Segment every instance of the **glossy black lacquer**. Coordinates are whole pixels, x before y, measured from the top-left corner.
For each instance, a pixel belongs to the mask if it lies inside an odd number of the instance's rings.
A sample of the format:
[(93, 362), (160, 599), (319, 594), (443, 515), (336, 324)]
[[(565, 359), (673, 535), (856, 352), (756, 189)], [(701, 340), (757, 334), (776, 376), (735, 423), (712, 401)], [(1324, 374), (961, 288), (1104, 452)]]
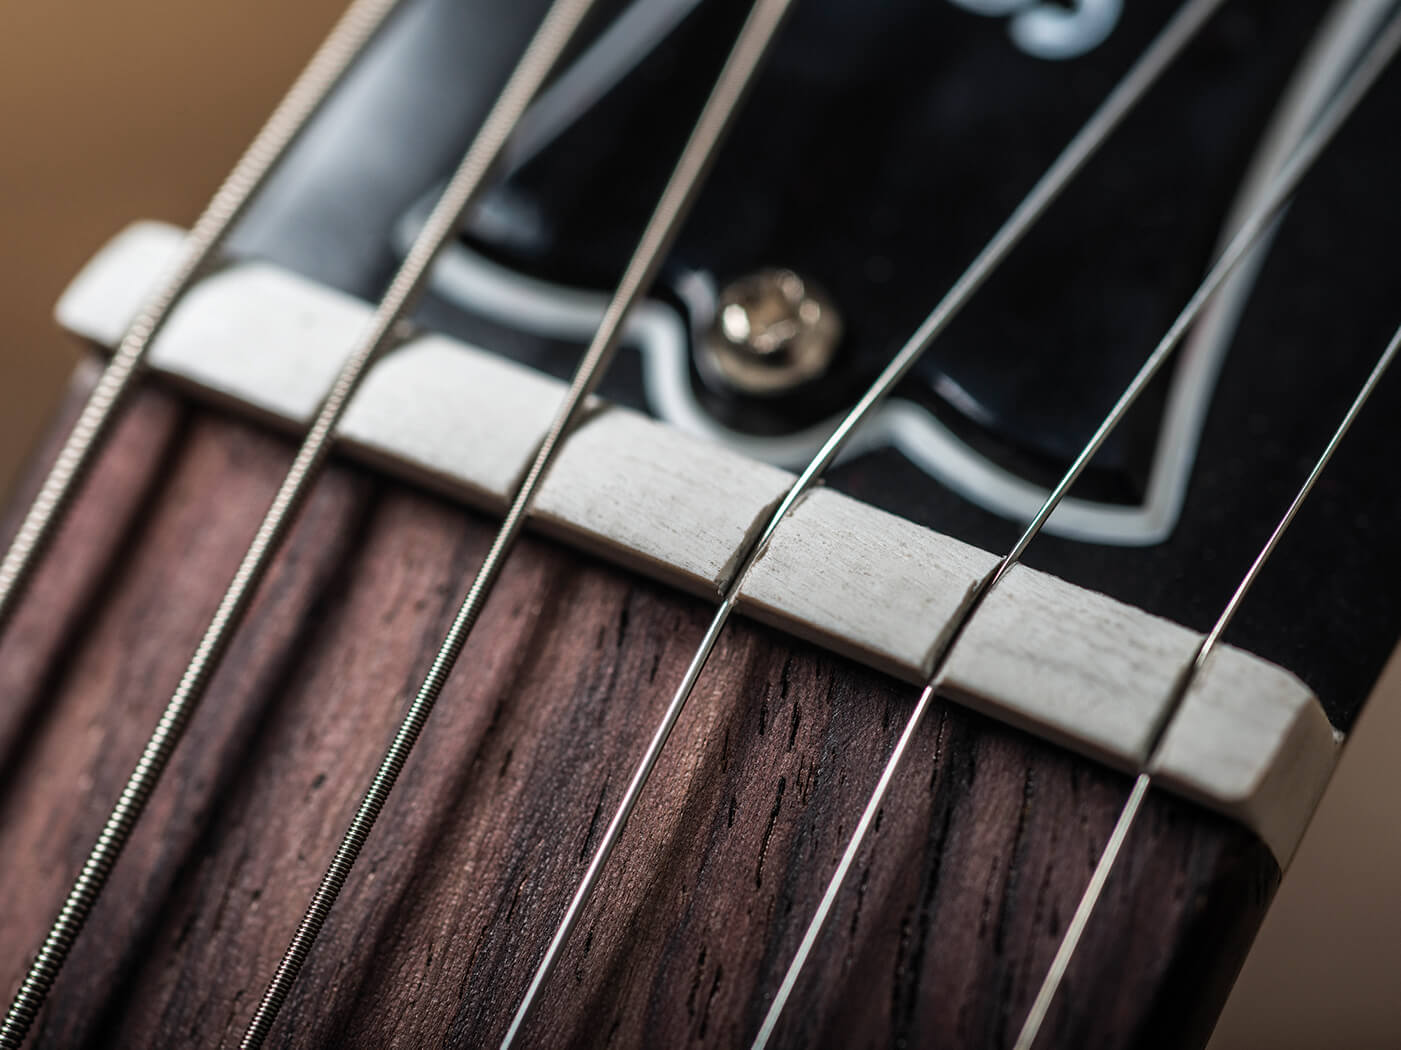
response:
[[(658, 296), (685, 313), (677, 282), (697, 271), (720, 283), (764, 265), (790, 265), (823, 284), (844, 314), (847, 334), (832, 372), (786, 398), (750, 402), (694, 385), (705, 409), (734, 429), (772, 435), (810, 424), (849, 404), (943, 292), (1173, 11), (1172, 2), (1128, 2), (1111, 38), (1082, 58), (1052, 63), (1017, 51), (1002, 20), (976, 16), (942, 0), (801, 0), (665, 270)], [(1326, 4), (1234, 0), (901, 387), (900, 395), (923, 405), (996, 462), (1042, 484), (1058, 475), (1176, 314), (1203, 273), (1246, 164)], [(1398, 278), (1401, 75), (1390, 74), (1356, 116), (1290, 210), (1247, 309), (1215, 392), (1182, 519), (1167, 542), (1141, 549), (1041, 537), (1028, 551), (1027, 562), (1200, 629), (1212, 622), (1401, 316)], [(398, 260), (392, 231), (447, 173), (545, 6), (540, 0), (498, 5), (416, 0), (395, 20), (245, 223), (236, 244), (358, 295), (374, 297)], [(465, 244), (524, 273), (581, 288), (605, 289), (618, 273), (745, 9), (742, 2), (706, 2), (614, 92), (497, 192), (493, 206), (530, 214), (530, 224), (474, 224)], [(1293, 669), (1314, 688), (1337, 726), (1349, 727), (1400, 630), (1401, 506), (1391, 483), (1401, 379), (1385, 384), (1242, 611), (1229, 639)], [(1003, 551), (1019, 529), (936, 484), (896, 451), (867, 453), (831, 473), (833, 485), (980, 546)], [(1076, 495), (1136, 503), (1157, 433), (1164, 383), (1157, 384), (1102, 455)], [(580, 351), (474, 318), (442, 300), (429, 300), (419, 318), (559, 375), (568, 374)], [(638, 361), (624, 353), (603, 388), (610, 397), (645, 408)]]

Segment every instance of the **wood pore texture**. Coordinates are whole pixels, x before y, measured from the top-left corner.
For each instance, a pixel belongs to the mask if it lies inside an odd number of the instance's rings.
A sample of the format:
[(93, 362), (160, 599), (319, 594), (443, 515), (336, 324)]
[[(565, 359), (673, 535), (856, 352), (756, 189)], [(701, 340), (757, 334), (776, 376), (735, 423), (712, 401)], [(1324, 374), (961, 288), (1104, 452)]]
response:
[[(490, 521), (403, 486), (333, 462), (270, 573), (34, 1029), (38, 1047), (234, 1046), (493, 533)], [(498, 1040), (711, 613), (708, 605), (529, 535), (512, 558), (275, 1029), (272, 1044), (298, 1047), (483, 1046)], [(526, 1033), (525, 1046), (743, 1046), (754, 1033), (914, 700), (911, 688), (742, 620), (727, 628)], [(0, 645), (0, 850), (0, 985), (11, 994), (148, 735), (293, 453), (289, 442), (149, 387), (133, 402)], [(991, 1048), (1011, 1043), (1127, 792), (1126, 778), (955, 707), (937, 703), (918, 735), (782, 1023), (775, 1046)], [(1245, 831), (1188, 804), (1155, 794), (1146, 806), (1051, 1016), (1044, 1047), (1180, 1047), (1202, 1045), (1279, 879), (1269, 852)]]

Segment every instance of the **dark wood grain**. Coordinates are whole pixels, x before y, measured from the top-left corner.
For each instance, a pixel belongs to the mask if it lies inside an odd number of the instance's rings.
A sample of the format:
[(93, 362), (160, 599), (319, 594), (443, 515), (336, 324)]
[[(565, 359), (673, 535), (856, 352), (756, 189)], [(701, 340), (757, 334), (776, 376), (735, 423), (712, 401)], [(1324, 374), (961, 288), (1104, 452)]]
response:
[[(45, 1010), (33, 1041), (39, 1047), (232, 1045), (237, 1038), (491, 535), (491, 522), (418, 492), (333, 463), (275, 565)], [(294, 1047), (481, 1046), (497, 1040), (710, 613), (704, 604), (534, 537), (512, 559), (283, 1016), (275, 1040)], [(530, 1046), (743, 1046), (752, 1035), (914, 697), (910, 688), (754, 625), (738, 621), (724, 635), (528, 1033)], [(292, 452), (286, 441), (147, 389), (119, 430), (0, 648), (0, 856), (6, 858), (0, 909), (0, 982), (11, 991), (167, 697)], [(780, 1030), (781, 1045), (999, 1047), (1012, 1039), (1128, 789), (1124, 777), (952, 706), (938, 706), (920, 734)], [(1152, 797), (1052, 1018), (1047, 1047), (1189, 1046), (1202, 1044), (1279, 877), (1266, 849), (1246, 832), (1183, 802)]]

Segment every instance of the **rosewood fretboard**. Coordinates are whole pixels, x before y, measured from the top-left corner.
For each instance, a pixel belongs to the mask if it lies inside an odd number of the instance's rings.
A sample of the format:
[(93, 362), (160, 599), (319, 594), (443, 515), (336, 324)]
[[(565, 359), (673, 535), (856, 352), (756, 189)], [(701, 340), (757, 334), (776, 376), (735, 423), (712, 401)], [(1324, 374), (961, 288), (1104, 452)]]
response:
[[(36, 1026), (36, 1047), (227, 1045), (236, 1040), (458, 598), (491, 537), (492, 522), (340, 464), (318, 486)], [(274, 1034), (291, 1046), (480, 1046), (499, 1039), (666, 695), (655, 683), (678, 678), (709, 616), (703, 603), (535, 538), (512, 561)], [(725, 635), (536, 1017), (528, 1040), (556, 1045), (734, 1046), (752, 1035), (912, 701), (907, 686), (741, 621)], [(66, 887), (292, 453), (286, 442), (150, 387), (123, 422), (0, 649), (6, 705), (0, 715), (0, 851), (10, 859), (10, 891), (0, 903), (0, 958), (10, 987)], [(986, 1047), (1010, 1042), (1122, 804), (1126, 778), (953, 706), (928, 719), (779, 1031), (781, 1045)], [(1268, 851), (1247, 833), (1186, 803), (1155, 795), (1057, 1002), (1044, 1046), (1184, 1047), (1203, 1043), (1279, 877)]]

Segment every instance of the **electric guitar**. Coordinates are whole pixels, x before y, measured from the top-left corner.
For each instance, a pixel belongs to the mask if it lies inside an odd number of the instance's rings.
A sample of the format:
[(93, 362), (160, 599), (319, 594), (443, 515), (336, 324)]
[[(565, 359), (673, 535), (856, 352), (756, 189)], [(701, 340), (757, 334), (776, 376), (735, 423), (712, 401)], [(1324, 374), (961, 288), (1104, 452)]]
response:
[(1389, 0), (1326, 3), (761, 0), (356, 0), (191, 231), (140, 221), (120, 232), (72, 279), (58, 321), (94, 349), (0, 528), (0, 850), (11, 860), (0, 905), (1, 1045), (1201, 1047), (1401, 626), (1392, 457), (1401, 342), (1395, 268), (1401, 6)]

